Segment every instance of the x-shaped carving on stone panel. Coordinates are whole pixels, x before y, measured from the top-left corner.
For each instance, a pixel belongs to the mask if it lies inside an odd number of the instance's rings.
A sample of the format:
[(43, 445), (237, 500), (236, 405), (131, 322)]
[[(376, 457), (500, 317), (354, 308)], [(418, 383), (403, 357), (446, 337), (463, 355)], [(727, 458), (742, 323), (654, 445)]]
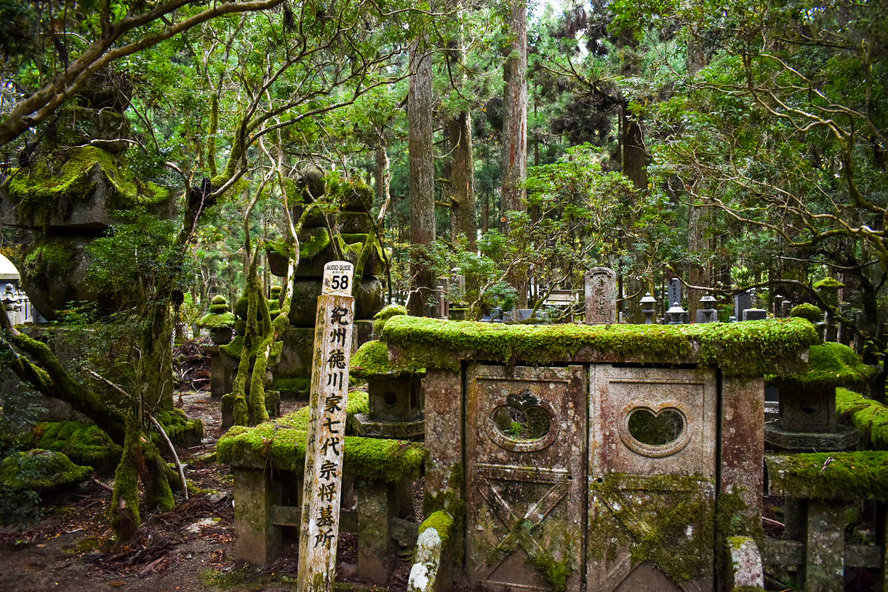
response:
[(505, 559), (520, 547), (533, 559), (542, 557), (545, 553), (533, 536), (534, 532), (548, 515), (568, 493), (568, 484), (563, 482), (552, 485), (542, 497), (520, 518), (518, 516), (489, 479), (482, 477), (477, 487), (478, 492), (483, 496), (496, 516), (509, 531), (497, 544), (487, 559), (486, 565), (480, 567), (477, 574), (482, 579), (490, 576)]

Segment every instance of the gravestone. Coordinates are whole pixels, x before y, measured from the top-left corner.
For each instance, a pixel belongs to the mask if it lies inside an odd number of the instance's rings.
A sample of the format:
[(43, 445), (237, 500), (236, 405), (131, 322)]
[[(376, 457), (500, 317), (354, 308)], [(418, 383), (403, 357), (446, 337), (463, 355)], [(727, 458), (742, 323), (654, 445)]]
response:
[(342, 488), (342, 471), (347, 398), (354, 317), (354, 299), (351, 295), (354, 267), (349, 262), (336, 261), (325, 264), (321, 294), (318, 298), (310, 399), (311, 415), (307, 440), (300, 536), (299, 561), (297, 588), (298, 592), (332, 591), (334, 586)]
[(616, 300), (617, 296), (616, 275), (614, 271), (608, 268), (598, 267), (591, 270), (585, 274), (585, 324), (614, 324), (616, 320)]
[(681, 304), (682, 302), (682, 285), (680, 279), (676, 278), (672, 278), (669, 282), (667, 293), (668, 293), (668, 299), (669, 307), (676, 303)]
[(742, 321), (763, 320), (767, 319), (768, 311), (764, 309), (748, 308), (743, 311), (742, 316)]
[(734, 296), (734, 317), (738, 320), (745, 320), (744, 315), (745, 310), (752, 308), (752, 295), (748, 292), (743, 292)]

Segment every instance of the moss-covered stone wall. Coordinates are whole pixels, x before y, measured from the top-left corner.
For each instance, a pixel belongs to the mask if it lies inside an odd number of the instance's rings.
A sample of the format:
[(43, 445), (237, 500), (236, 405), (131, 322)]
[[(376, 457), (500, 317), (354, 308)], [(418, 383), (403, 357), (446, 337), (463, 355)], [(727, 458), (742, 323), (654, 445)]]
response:
[(458, 369), (461, 358), (511, 363), (608, 362), (673, 364), (696, 363), (720, 367), (726, 376), (748, 376), (806, 372), (808, 368), (805, 354), (810, 346), (821, 343), (814, 327), (804, 319), (781, 319), (735, 323), (719, 323), (684, 325), (515, 325), (443, 320), (403, 316), (395, 316), (386, 322), (381, 338), (389, 345), (393, 364)]

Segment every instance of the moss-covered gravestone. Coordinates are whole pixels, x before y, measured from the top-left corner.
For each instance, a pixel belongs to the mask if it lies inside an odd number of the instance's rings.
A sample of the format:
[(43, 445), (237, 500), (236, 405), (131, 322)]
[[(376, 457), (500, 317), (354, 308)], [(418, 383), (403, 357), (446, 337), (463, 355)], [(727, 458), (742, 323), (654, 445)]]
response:
[[(385, 277), (385, 256), (375, 233), (369, 212), (373, 201), (372, 188), (360, 182), (344, 182), (313, 168), (301, 173), (295, 188), (302, 202), (293, 207), (293, 220), (298, 220), (307, 206), (323, 197), (335, 203), (335, 212), (325, 214), (318, 208), (307, 213), (299, 238), (300, 260), (292, 283), (292, 304), (289, 316), (291, 326), (283, 335), (284, 348), (279, 365), (274, 370), (275, 386), (289, 394), (307, 396), (311, 365), (316, 302), (320, 294), (324, 265), (334, 260), (345, 260), (355, 265), (355, 332), (357, 345), (371, 338), (373, 316), (382, 308), (384, 292), (381, 278)], [(266, 249), (272, 273), (282, 277), (286, 275), (287, 247), (285, 243), (268, 243)]]

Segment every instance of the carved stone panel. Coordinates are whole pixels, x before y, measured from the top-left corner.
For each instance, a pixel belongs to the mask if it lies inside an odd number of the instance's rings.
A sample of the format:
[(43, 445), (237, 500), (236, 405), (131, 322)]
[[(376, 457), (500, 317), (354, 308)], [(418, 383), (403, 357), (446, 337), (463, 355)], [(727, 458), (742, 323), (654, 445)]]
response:
[[(486, 590), (549, 590), (566, 585), (568, 591), (578, 592), (581, 588), (581, 571), (584, 543), (586, 431), (586, 403), (585, 368), (578, 366), (551, 368), (511, 367), (474, 365), (469, 367), (467, 377), (466, 453), (467, 541), (466, 569), (470, 581)], [(566, 583), (556, 581), (566, 575)]]
[(717, 387), (713, 369), (636, 368), (595, 365), (590, 370), (589, 431), (587, 585), (588, 592), (610, 592), (617, 590), (707, 591), (712, 589), (716, 462)]
[(591, 270), (585, 274), (585, 324), (612, 324), (617, 321), (616, 314), (617, 286), (616, 273), (608, 268), (598, 267)]

